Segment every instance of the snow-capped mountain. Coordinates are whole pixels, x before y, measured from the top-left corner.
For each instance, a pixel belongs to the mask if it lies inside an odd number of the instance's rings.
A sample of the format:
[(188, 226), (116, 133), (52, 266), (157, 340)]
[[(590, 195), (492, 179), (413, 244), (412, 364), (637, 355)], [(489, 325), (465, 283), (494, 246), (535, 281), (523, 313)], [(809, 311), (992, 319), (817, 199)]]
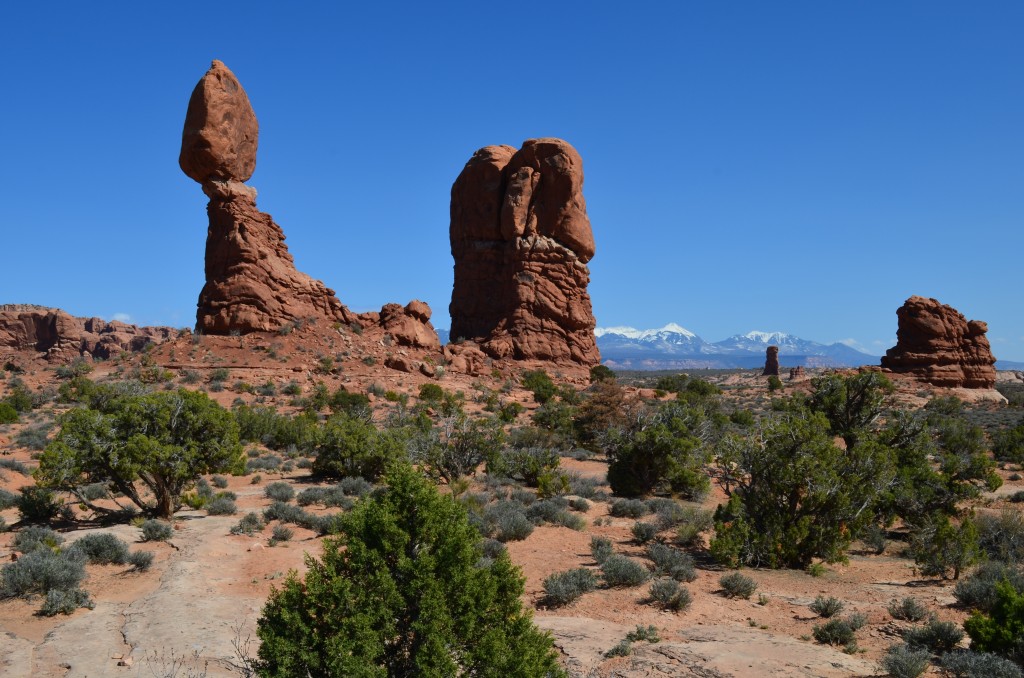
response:
[(648, 369), (757, 367), (764, 364), (766, 348), (770, 345), (780, 346), (780, 361), (783, 366), (854, 366), (877, 363), (877, 357), (860, 352), (840, 343), (826, 345), (781, 332), (752, 331), (745, 334), (738, 334), (712, 344), (677, 324), (671, 323), (661, 328), (645, 330), (628, 327), (596, 328), (595, 333), (603, 359), (608, 365), (628, 369)]

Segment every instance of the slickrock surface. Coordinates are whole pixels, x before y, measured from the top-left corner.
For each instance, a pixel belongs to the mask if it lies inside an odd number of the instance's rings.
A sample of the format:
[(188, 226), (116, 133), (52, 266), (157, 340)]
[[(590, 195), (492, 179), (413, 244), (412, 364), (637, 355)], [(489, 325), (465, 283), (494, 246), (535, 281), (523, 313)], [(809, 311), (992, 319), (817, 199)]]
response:
[(957, 310), (934, 299), (912, 295), (897, 311), (898, 320), (897, 345), (889, 349), (881, 360), (882, 367), (896, 373), (909, 374), (920, 380), (936, 386), (992, 389), (996, 382), (995, 360), (986, 337), (987, 323), (975, 320), (969, 321)]
[(493, 357), (594, 365), (601, 361), (593, 331), (595, 326), (588, 289), (589, 275), (588, 263), (596, 251), (582, 191), (583, 178), (582, 161), (575, 149), (564, 140), (545, 138), (526, 141), (519, 151), (507, 146), (487, 146), (473, 155), (452, 187), (450, 239), (455, 265), (455, 280), (450, 308), (452, 319), (451, 337), (475, 341), (485, 353)]
[(196, 330), (205, 334), (222, 334), (277, 330), (290, 323), (313, 317), (347, 323), (359, 323), (357, 316), (349, 311), (323, 283), (296, 270), (282, 230), (270, 216), (256, 209), (256, 190), (243, 184), (255, 169), (258, 129), (255, 115), (246, 94), (235, 76), (224, 64), (216, 60), (197, 85), (190, 100), (184, 126), (179, 164), (186, 174), (201, 184), (210, 201), (207, 208), (209, 219), (205, 264), (206, 282), (198, 301)]
[(766, 350), (766, 357), (765, 366), (761, 376), (768, 376), (772, 375), (777, 376), (780, 374), (779, 359), (778, 360), (779, 346), (768, 346)]
[(77, 318), (59, 309), (26, 304), (0, 304), (0, 347), (17, 351), (28, 350), (46, 354), (48, 359), (63, 360), (85, 355), (105, 359), (124, 351), (139, 351), (149, 343), (159, 343), (171, 337), (177, 331), (168, 327), (140, 327), (117, 321), (106, 321), (99, 318)]

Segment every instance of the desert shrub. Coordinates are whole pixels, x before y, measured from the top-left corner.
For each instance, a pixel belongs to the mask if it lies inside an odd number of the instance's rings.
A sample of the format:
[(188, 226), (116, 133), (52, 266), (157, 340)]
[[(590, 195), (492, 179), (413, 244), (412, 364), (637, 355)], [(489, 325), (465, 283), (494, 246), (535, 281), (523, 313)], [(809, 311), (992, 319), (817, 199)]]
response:
[(347, 391), (343, 385), (330, 398), (328, 405), (334, 413), (342, 413), (354, 417), (364, 417), (368, 415), (370, 411), (370, 402), (367, 395), (359, 393), (351, 393)]
[(284, 460), (277, 455), (269, 454), (250, 459), (246, 463), (245, 469), (246, 475), (256, 470), (274, 471), (280, 469)]
[(54, 550), (59, 546), (64, 543), (64, 539), (62, 535), (47, 527), (35, 526), (29, 526), (22, 529), (16, 534), (12, 543), (12, 548), (16, 551), (23, 553), (28, 553), (35, 550), (41, 546)]
[(271, 539), (276, 542), (287, 541), (292, 539), (294, 535), (294, 531), (286, 526), (281, 524), (273, 526)]
[(488, 459), (487, 470), (488, 474), (505, 477), (520, 481), (531, 487), (537, 487), (544, 476), (552, 473), (560, 467), (560, 458), (557, 451), (552, 449), (539, 447), (507, 447)]
[(956, 678), (1022, 678), (1024, 674), (1019, 666), (1012, 661), (994, 654), (969, 650), (959, 650), (943, 654), (940, 661), (944, 674)]
[(418, 399), (429, 402), (439, 402), (443, 400), (444, 396), (444, 390), (440, 385), (433, 383), (425, 383), (419, 388)]
[(893, 678), (917, 678), (929, 667), (930, 653), (926, 650), (915, 650), (904, 644), (898, 644), (889, 647), (880, 662), (882, 669)]
[(844, 607), (844, 603), (835, 597), (825, 597), (820, 595), (809, 605), (809, 609), (813, 612), (824, 618), (830, 618), (840, 613)]
[(264, 495), (271, 500), (275, 501), (290, 502), (295, 496), (295, 489), (289, 484), (282, 481), (279, 481), (268, 484), (264, 489)]
[(895, 619), (915, 622), (923, 620), (927, 615), (927, 608), (915, 598), (911, 597), (906, 597), (900, 600), (893, 599), (888, 606), (888, 613)]
[(1019, 592), (1009, 581), (1001, 581), (996, 586), (996, 601), (989, 612), (976, 612), (964, 623), (964, 627), (970, 636), (972, 649), (982, 652), (989, 652), (1013, 659), (1018, 662), (1024, 662), (1024, 593)]
[(536, 524), (546, 523), (563, 526), (578, 530), (584, 528), (586, 524), (582, 517), (570, 513), (565, 510), (569, 502), (563, 498), (550, 498), (535, 503), (527, 507), (525, 511), (526, 516)]
[(34, 450), (44, 450), (49, 442), (49, 432), (52, 427), (50, 424), (39, 424), (41, 425), (30, 426), (23, 429), (14, 436), (14, 443), (19, 447)]
[(676, 541), (681, 545), (688, 546), (696, 545), (700, 539), (702, 533), (712, 528), (714, 524), (713, 513), (707, 510), (695, 507), (682, 507), (678, 520), (675, 536)]
[(14, 406), (7, 402), (0, 401), (0, 425), (16, 423), (19, 421), (19, 413), (14, 407)]
[(296, 500), (299, 506), (306, 506), (312, 504), (317, 504), (328, 507), (339, 507), (347, 510), (354, 504), (354, 500), (350, 497), (338, 486), (332, 487), (317, 487), (304, 489), (298, 494)]
[[(53, 488), (69, 490), (90, 482), (108, 481), (141, 510), (153, 510), (158, 517), (170, 518), (183, 492), (203, 474), (236, 470), (241, 467), (242, 449), (238, 441), (238, 427), (233, 416), (205, 394), (182, 389), (144, 395), (116, 396), (99, 405), (72, 409), (60, 416), (60, 432), (41, 455), (36, 481)], [(143, 487), (154, 495), (157, 504), (151, 507), (143, 497)]]
[(861, 536), (861, 541), (876, 554), (883, 553), (888, 543), (887, 533), (885, 529), (874, 523), (867, 526), (864, 530)]
[(142, 537), (142, 542), (155, 541), (168, 541), (173, 535), (173, 527), (167, 521), (151, 519), (146, 521), (141, 525)]
[(612, 542), (608, 538), (597, 536), (592, 536), (590, 543), (591, 554), (597, 564), (601, 565), (614, 553)]
[(679, 581), (691, 582), (696, 579), (696, 575), (693, 558), (688, 554), (663, 544), (650, 544), (647, 549), (646, 554), (653, 562), (657, 573), (668, 576)]
[(89, 502), (101, 499), (107, 498), (109, 495), (108, 485), (104, 482), (100, 482), (96, 483), (92, 483), (79, 488), (77, 494), (79, 495)]
[(128, 558), (128, 564), (132, 565), (135, 570), (140, 571), (147, 571), (152, 565), (154, 558), (154, 553), (150, 551), (135, 551), (130, 554)]
[(649, 596), (652, 601), (657, 603), (666, 609), (674, 611), (685, 611), (693, 601), (690, 593), (685, 587), (681, 587), (675, 579), (661, 579), (654, 582), (649, 589)]
[(18, 501), (18, 496), (13, 493), (3, 489), (0, 489), (0, 511), (8, 509), (17, 505)]
[(25, 596), (35, 594), (44, 595), (53, 589), (70, 590), (78, 588), (85, 574), (86, 555), (82, 552), (74, 549), (54, 550), (47, 548), (39, 548), (23, 555), (17, 561), (6, 564), (0, 569), (0, 599)]
[(757, 583), (750, 577), (738, 572), (731, 572), (720, 577), (719, 582), (726, 596), (730, 598), (738, 598), (749, 599), (757, 589)]
[(96, 564), (124, 564), (128, 561), (129, 553), (128, 544), (111, 533), (107, 532), (85, 534), (69, 548), (78, 550), (84, 553), (89, 563)]
[(703, 466), (709, 459), (709, 453), (696, 431), (705, 426), (706, 417), (702, 409), (676, 402), (649, 409), (630, 426), (610, 430), (605, 447), (609, 460), (608, 481), (614, 494), (630, 498), (660, 491), (669, 491), (689, 499), (701, 499), (708, 491), (711, 485)]
[(324, 424), (320, 436), (312, 469), (315, 474), (331, 477), (341, 478), (358, 476), (371, 481), (377, 480), (383, 473), (388, 464), (405, 458), (406, 448), (400, 433), (392, 430), (378, 431), (373, 424), (364, 420), (335, 414)]
[(4, 469), (26, 476), (30, 474), (29, 468), (23, 463), (11, 458), (0, 458), (0, 469)]
[(1024, 592), (1024, 569), (1020, 566), (996, 561), (984, 563), (966, 577), (955, 584), (953, 594), (960, 606), (977, 609), (986, 612), (992, 610), (997, 600), (996, 585), (1005, 580), (1019, 592)]
[(621, 555), (614, 554), (606, 558), (601, 565), (602, 576), (606, 585), (612, 587), (622, 586), (627, 587), (642, 584), (650, 578), (650, 572), (639, 562)]
[(710, 545), (717, 560), (730, 565), (747, 564), (776, 567), (806, 568), (816, 557), (832, 563), (841, 560), (854, 535), (869, 523), (873, 513), (860, 508), (872, 505), (886, 488), (893, 475), (889, 449), (876, 444), (862, 444), (843, 450), (834, 443), (829, 420), (823, 415), (798, 408), (775, 417), (762, 419), (756, 430), (748, 435), (727, 434), (719, 444), (721, 468), (729, 470), (719, 477), (730, 498), (728, 504), (720, 506), (715, 515), (716, 534)]
[(631, 529), (634, 542), (640, 545), (645, 544), (655, 539), (659, 530), (656, 524), (644, 522), (635, 522)]
[(485, 567), (479, 567), (481, 538), (466, 519), (465, 509), (409, 468), (397, 468), (387, 476), (388, 489), (366, 500), (341, 517), (339, 539), (325, 539), (321, 559), (312, 559), (303, 579), (292, 573), (281, 588), (271, 593), (258, 624), (260, 669), (269, 675), (562, 675), (550, 636), (537, 630), (520, 604), (524, 579), (504, 554)]
[(569, 501), (569, 508), (573, 510), (585, 513), (589, 510), (591, 505), (586, 499), (578, 498), (571, 498)]
[(590, 373), (589, 375), (591, 383), (609, 380), (614, 380), (616, 376), (613, 370), (604, 365), (595, 365), (590, 369)]
[(639, 624), (634, 630), (627, 633), (625, 640), (629, 642), (638, 642), (643, 641), (651, 643), (657, 643), (661, 640), (656, 628), (652, 625), (644, 626)]
[(1019, 563), (1024, 562), (1024, 513), (1015, 509), (1005, 509), (997, 515), (982, 514), (974, 521), (977, 528), (978, 545), (990, 559), (1013, 563)]
[(62, 505), (54, 492), (47, 488), (38, 486), (27, 486), (21, 488), (17, 503), (19, 514), (24, 522), (39, 522), (43, 523), (51, 521), (60, 513)]
[(931, 619), (927, 624), (905, 630), (903, 634), (903, 638), (907, 645), (915, 649), (926, 649), (935, 654), (942, 654), (950, 651), (955, 648), (964, 637), (964, 632), (958, 625), (951, 621), (941, 621), (937, 619)]
[(638, 499), (614, 499), (609, 506), (609, 514), (615, 517), (640, 518), (652, 512), (647, 503)]
[(504, 433), (499, 421), (493, 418), (467, 416), (459, 405), (452, 413), (442, 416), (437, 426), (412, 436), (409, 446), (412, 460), (422, 466), (435, 478), (451, 484), (468, 475), (474, 475), (481, 463), (488, 459), (488, 473), (496, 472), (494, 466), (500, 466), (501, 448), (504, 438)]
[(559, 607), (569, 604), (584, 594), (596, 589), (597, 579), (592, 571), (584, 568), (578, 568), (563, 572), (552, 574), (544, 580), (543, 587), (547, 604), (553, 607)]
[(604, 658), (611, 658), (629, 656), (632, 651), (632, 645), (628, 640), (623, 640), (604, 653)]
[(79, 588), (71, 589), (51, 589), (47, 591), (45, 600), (39, 611), (40, 616), (54, 616), (58, 614), (70, 615), (79, 608), (85, 608), (92, 609), (95, 605), (86, 591)]
[(226, 497), (220, 497), (209, 502), (205, 507), (208, 515), (233, 515), (237, 513), (237, 507), (234, 501)]
[(1020, 490), (1015, 492), (1008, 497), (1008, 501), (1015, 503), (1024, 503), (1024, 490)]
[(345, 495), (355, 497), (362, 497), (370, 493), (373, 489), (373, 485), (361, 476), (350, 476), (340, 480), (337, 486)]
[(997, 432), (993, 437), (992, 451), (996, 459), (1003, 461), (1011, 461), (1019, 463), (1024, 462), (1024, 422), (1014, 427)]
[(848, 646), (853, 644), (855, 640), (855, 631), (847, 620), (841, 619), (833, 618), (821, 625), (815, 625), (813, 628), (813, 635), (815, 640), (823, 644)]
[(557, 388), (548, 374), (543, 369), (524, 372), (522, 376), (522, 384), (524, 388), (532, 393), (535, 401), (542, 404), (545, 403), (557, 394)]
[(483, 513), (483, 520), (485, 527), (484, 534), (504, 543), (522, 540), (528, 537), (534, 531), (534, 523), (526, 514), (518, 503), (507, 501), (500, 501), (486, 507)]
[(219, 489), (224, 489), (228, 487), (228, 480), (226, 477), (219, 475), (213, 475), (211, 479), (212, 485)]
[(231, 534), (244, 534), (250, 536), (262, 530), (266, 525), (260, 515), (254, 512), (250, 512), (241, 518), (239, 522), (230, 529)]
[(569, 493), (582, 498), (594, 500), (598, 499), (599, 487), (603, 484), (601, 480), (587, 476), (583, 476), (577, 472), (569, 472), (567, 475), (569, 483)]
[(949, 575), (958, 580), (961, 572), (981, 558), (977, 527), (971, 519), (964, 519), (959, 526), (954, 526), (945, 515), (939, 514), (913, 536), (910, 550), (922, 574), (926, 576), (938, 576), (945, 578)]

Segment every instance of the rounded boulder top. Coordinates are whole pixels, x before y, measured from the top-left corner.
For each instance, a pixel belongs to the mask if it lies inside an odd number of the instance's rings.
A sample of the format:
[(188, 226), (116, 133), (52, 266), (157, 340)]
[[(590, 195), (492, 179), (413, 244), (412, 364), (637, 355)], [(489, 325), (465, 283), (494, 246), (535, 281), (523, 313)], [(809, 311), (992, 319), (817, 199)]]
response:
[(247, 182), (255, 170), (258, 139), (258, 122), (247, 95), (235, 75), (220, 61), (214, 60), (210, 68), (195, 87), (189, 101), (183, 131), (179, 165), (186, 175), (203, 185), (210, 180)]

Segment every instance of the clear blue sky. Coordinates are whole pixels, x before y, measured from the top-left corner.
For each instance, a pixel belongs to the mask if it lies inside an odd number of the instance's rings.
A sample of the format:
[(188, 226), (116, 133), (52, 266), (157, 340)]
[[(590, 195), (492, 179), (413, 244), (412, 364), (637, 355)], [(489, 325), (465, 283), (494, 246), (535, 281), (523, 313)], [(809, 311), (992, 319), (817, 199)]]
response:
[(10, 3), (0, 23), (0, 160), (2, 259), (0, 301), (48, 304), (82, 315), (128, 314), (135, 323), (191, 326), (203, 276), (206, 197), (176, 164), (189, 93), (215, 57), (235, 71), (253, 102), (261, 127), (257, 170), (250, 183), (260, 191), (259, 206), (283, 226), (299, 269), (323, 280), (357, 312), (420, 297), (432, 306), (437, 327), (446, 327), (453, 271), (448, 241), (449, 190), (464, 163), (477, 147), (554, 135), (570, 141), (584, 157), (586, 197), (597, 244), (590, 289), (599, 325), (659, 326), (673, 320), (711, 341), (751, 329), (782, 330), (820, 341), (851, 340), (876, 355), (895, 343), (896, 309), (911, 294), (933, 296), (988, 324), (996, 357), (1024, 361), (1024, 306), (1021, 302), (1024, 200), (1024, 2), (718, 2), (444, 3), (291, 3), (250, 2)]

